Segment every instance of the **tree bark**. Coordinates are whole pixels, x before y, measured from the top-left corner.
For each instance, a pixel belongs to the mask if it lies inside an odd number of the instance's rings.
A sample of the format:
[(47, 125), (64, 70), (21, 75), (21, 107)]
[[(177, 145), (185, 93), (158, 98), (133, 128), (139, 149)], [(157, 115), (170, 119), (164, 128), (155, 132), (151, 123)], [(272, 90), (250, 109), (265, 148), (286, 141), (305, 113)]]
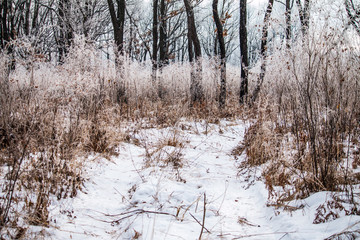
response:
[[(191, 105), (197, 102), (201, 102), (203, 99), (203, 89), (201, 84), (202, 80), (202, 66), (201, 59), (202, 55), (201, 51), (201, 47), (196, 28), (194, 15), (193, 8), (190, 4), (189, 0), (184, 0), (185, 10), (186, 8), (187, 19), (188, 31), (187, 36), (188, 34), (188, 46), (189, 60), (192, 65), (191, 76), (191, 84), (190, 88), (191, 98)], [(195, 54), (195, 62), (194, 57), (193, 50)]]
[(115, 86), (115, 98), (118, 103), (127, 103), (127, 99), (125, 86), (124, 79), (124, 65), (123, 61), (124, 47), (124, 31), (125, 21), (126, 5), (125, 0), (117, 0), (117, 10), (116, 12), (113, 0), (107, 0), (108, 5), (111, 19), (113, 27), (114, 36), (114, 40), (117, 47), (115, 65), (116, 63), (117, 73), (119, 74), (118, 79)]
[(152, 51), (152, 78), (153, 84), (156, 82), (157, 76), (158, 58), (157, 60), (158, 54), (157, 55), (158, 49), (158, 0), (153, 0), (153, 14), (152, 33), (153, 40)]
[(160, 3), (160, 39), (159, 43), (160, 51), (160, 67), (162, 67), (168, 63), (167, 48), (167, 36), (166, 31), (167, 27), (166, 10), (166, 5), (165, 0), (161, 0)]
[(31, 4), (31, 0), (29, 0), (26, 2), (25, 17), (24, 32), (27, 37), (30, 33), (30, 18)]
[(109, 8), (110, 15), (113, 27), (114, 37), (115, 43), (117, 47), (117, 50), (118, 54), (123, 55), (123, 45), (124, 35), (125, 15), (125, 6), (126, 8), (125, 0), (117, 0), (117, 12), (115, 11), (115, 7), (113, 1), (114, 0), (107, 0)]
[(360, 7), (356, 8), (354, 2), (353, 4), (353, 0), (345, 0), (345, 3), (344, 1), (346, 11), (351, 25), (354, 27), (358, 35), (360, 36)]
[(298, 7), (300, 23), (301, 25), (301, 30), (304, 38), (307, 35), (309, 26), (310, 14), (310, 0), (304, 0), (304, 7), (302, 7), (302, 5), (301, 0), (296, 0), (297, 7)]
[(292, 0), (286, 0), (286, 9), (285, 13), (286, 29), (286, 45), (287, 49), (290, 49), (291, 37), (291, 31), (292, 33), (291, 26), (291, 6), (290, 1)]
[(73, 34), (69, 20), (69, 13), (71, 6), (71, 2), (68, 0), (60, 0), (59, 3), (58, 9), (59, 23), (60, 30), (59, 37), (59, 44), (58, 48), (59, 54), (59, 64), (63, 63), (66, 56), (68, 52), (68, 48), (70, 47), (72, 39), (73, 39)]
[(213, 0), (212, 6), (214, 19), (217, 30), (217, 38), (219, 43), (220, 53), (220, 71), (221, 69), (220, 78), (220, 84), (219, 103), (219, 107), (220, 109), (224, 107), (225, 106), (226, 98), (226, 51), (222, 24), (219, 16), (217, 7), (218, 5), (218, 0)]
[(240, 104), (241, 104), (245, 103), (248, 93), (248, 69), (249, 65), (248, 52), (247, 29), (247, 0), (240, 0), (240, 21), (239, 28), (240, 48), (241, 74), (240, 95)]
[(262, 31), (261, 45), (260, 52), (261, 57), (262, 61), (258, 82), (251, 99), (251, 104), (255, 102), (259, 93), (261, 89), (262, 84), (264, 80), (266, 71), (267, 63), (267, 58), (268, 38), (268, 30), (270, 23), (270, 19), (273, 8), (273, 6), (274, 0), (269, 0), (264, 19), (264, 25)]

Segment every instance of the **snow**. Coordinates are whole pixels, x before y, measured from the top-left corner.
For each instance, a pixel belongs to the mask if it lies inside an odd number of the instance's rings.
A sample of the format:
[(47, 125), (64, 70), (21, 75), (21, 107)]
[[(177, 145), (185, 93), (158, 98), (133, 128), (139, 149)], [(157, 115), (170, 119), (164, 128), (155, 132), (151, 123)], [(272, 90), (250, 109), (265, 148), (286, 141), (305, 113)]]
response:
[[(151, 128), (133, 130), (130, 126), (128, 130), (132, 140), (119, 146), (119, 155), (108, 160), (95, 155), (91, 156), (87, 159), (86, 175), (88, 179), (85, 183), (84, 188), (75, 198), (52, 202), (49, 208), (51, 218), (50, 227), (45, 230), (47, 238), (52, 239), (192, 239), (198, 239), (202, 230), (203, 218), (205, 222), (201, 239), (323, 239), (341, 231), (360, 229), (360, 216), (343, 216), (335, 220), (319, 224), (313, 224), (318, 206), (332, 198), (332, 193), (324, 192), (313, 194), (307, 199), (290, 202), (289, 205), (298, 210), (286, 211), (268, 205), (268, 191), (259, 177), (261, 173), (260, 168), (254, 168), (251, 175), (240, 172), (238, 166), (246, 158), (245, 153), (236, 158), (230, 153), (242, 141), (245, 130), (250, 124), (239, 120), (234, 121), (221, 121), (217, 125), (204, 122), (182, 122), (173, 127), (161, 129)], [(41, 231), (34, 227), (33, 232)], [(181, 162), (181, 165), (172, 164)]]

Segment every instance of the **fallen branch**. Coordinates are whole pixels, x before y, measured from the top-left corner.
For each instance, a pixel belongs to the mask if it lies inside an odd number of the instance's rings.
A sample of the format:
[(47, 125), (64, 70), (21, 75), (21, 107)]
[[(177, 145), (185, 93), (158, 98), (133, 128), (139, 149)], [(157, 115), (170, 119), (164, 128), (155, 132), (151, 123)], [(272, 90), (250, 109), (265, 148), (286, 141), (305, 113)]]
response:
[(123, 220), (127, 218), (129, 218), (135, 215), (145, 214), (149, 214), (166, 215), (171, 216), (177, 218), (175, 215), (170, 213), (164, 212), (150, 211), (141, 209), (137, 209), (135, 210), (118, 214), (111, 215), (109, 214), (105, 214), (105, 216), (112, 217), (121, 216), (125, 216), (118, 219), (109, 222), (113, 224), (115, 223), (118, 223)]
[(296, 233), (296, 231), (292, 231), (294, 232), (281, 232), (265, 233), (253, 234), (247, 235), (243, 235), (233, 238), (232, 239), (232, 240), (236, 240), (239, 239), (252, 237), (257, 236), (263, 236), (270, 235), (283, 234)]

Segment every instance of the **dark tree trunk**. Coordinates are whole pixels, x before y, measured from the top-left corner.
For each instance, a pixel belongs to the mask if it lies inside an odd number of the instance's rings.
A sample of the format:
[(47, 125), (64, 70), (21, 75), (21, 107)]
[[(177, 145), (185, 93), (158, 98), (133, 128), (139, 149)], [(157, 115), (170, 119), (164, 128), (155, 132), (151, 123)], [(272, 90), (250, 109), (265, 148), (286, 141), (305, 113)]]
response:
[(248, 52), (247, 29), (247, 0), (240, 0), (240, 19), (239, 30), (240, 46), (241, 68), (241, 74), (240, 95), (240, 104), (241, 104), (245, 103), (248, 93), (248, 69), (249, 65)]
[(286, 10), (285, 14), (286, 28), (286, 45), (287, 49), (290, 49), (291, 35), (292, 30), (291, 29), (291, 6), (290, 1), (292, 0), (286, 0)]
[(345, 0), (345, 7), (350, 23), (355, 29), (358, 35), (360, 36), (360, 6), (356, 7), (356, 6), (353, 2), (353, 0)]
[(168, 63), (167, 48), (167, 36), (166, 31), (167, 27), (166, 10), (166, 5), (165, 0), (161, 0), (160, 3), (160, 39), (159, 43), (160, 51), (160, 67), (162, 67)]
[(302, 5), (301, 0), (296, 0), (297, 7), (298, 7), (300, 23), (301, 23), (301, 30), (304, 38), (307, 35), (309, 26), (310, 14), (310, 0), (304, 0), (304, 8)]
[[(160, 0), (160, 18), (159, 39), (159, 62), (158, 66), (159, 66), (161, 73), (163, 68), (163, 67), (168, 64), (168, 49), (167, 28), (167, 3), (166, 5), (167, 0)], [(163, 99), (165, 94), (165, 90), (162, 84), (162, 78), (158, 78), (158, 98)]]
[(224, 107), (225, 106), (226, 98), (226, 51), (222, 24), (219, 16), (217, 7), (218, 5), (218, 0), (213, 0), (212, 7), (213, 11), (213, 15), (217, 30), (217, 39), (219, 43), (220, 53), (220, 67), (221, 71), (220, 78), (220, 86), (219, 101), (219, 105), (220, 109)]
[(8, 2), (7, 0), (3, 0), (1, 6), (2, 10), (1, 23), (1, 46), (3, 49), (6, 48), (10, 41), (10, 33), (8, 27)]
[[(200, 41), (199, 41), (196, 28), (194, 15), (193, 8), (188, 0), (184, 0), (184, 3), (186, 11), (187, 16), (188, 34), (187, 32), (188, 38), (188, 46), (189, 60), (192, 64), (191, 79), (190, 94), (191, 92), (191, 105), (197, 102), (201, 102), (203, 99), (203, 91), (201, 83), (202, 81), (202, 68), (201, 57), (202, 57)], [(193, 50), (195, 54), (195, 62), (194, 57)]]
[(27, 37), (30, 33), (30, 18), (31, 4), (31, 0), (29, 0), (26, 2), (25, 17), (24, 32)]
[(115, 8), (113, 0), (107, 0), (112, 23), (113, 26), (114, 38), (117, 49), (118, 54), (123, 55), (123, 51), (124, 47), (123, 48), (124, 42), (123, 44), (124, 39), (124, 35), (125, 15), (125, 6), (126, 8), (125, 0), (117, 0), (117, 11), (115, 11)]
[(118, 103), (127, 103), (126, 91), (125, 87), (124, 78), (124, 65), (123, 61), (124, 47), (124, 29), (125, 21), (126, 5), (125, 0), (116, 0), (117, 4), (117, 10), (116, 12), (113, 0), (107, 0), (108, 5), (111, 19), (113, 27), (114, 36), (114, 40), (117, 48), (116, 55), (116, 62), (115, 60), (117, 71), (119, 74), (118, 80), (115, 87), (115, 98)]
[[(33, 32), (32, 33), (36, 35), (37, 34), (37, 20), (39, 15), (39, 11), (40, 5), (39, 0), (35, 0), (34, 11), (32, 21), (32, 26), (31, 28)], [(35, 30), (36, 32), (34, 32)]]
[(152, 33), (153, 40), (152, 51), (152, 79), (153, 83), (155, 83), (157, 78), (157, 72), (158, 62), (157, 58), (158, 54), (157, 55), (158, 49), (158, 0), (153, 0), (153, 14)]
[(69, 13), (71, 6), (71, 1), (67, 0), (60, 0), (59, 3), (58, 9), (59, 23), (60, 32), (59, 37), (59, 44), (58, 48), (59, 54), (59, 63), (63, 63), (65, 58), (67, 54), (73, 38), (73, 34), (71, 26), (69, 17)]
[(251, 103), (254, 103), (260, 91), (262, 83), (263, 83), (265, 77), (267, 62), (267, 58), (268, 38), (268, 30), (270, 23), (270, 19), (273, 8), (273, 6), (274, 0), (269, 0), (264, 19), (264, 25), (262, 31), (261, 45), (260, 52), (261, 57), (262, 61), (260, 72), (260, 74), (257, 85), (252, 96)]

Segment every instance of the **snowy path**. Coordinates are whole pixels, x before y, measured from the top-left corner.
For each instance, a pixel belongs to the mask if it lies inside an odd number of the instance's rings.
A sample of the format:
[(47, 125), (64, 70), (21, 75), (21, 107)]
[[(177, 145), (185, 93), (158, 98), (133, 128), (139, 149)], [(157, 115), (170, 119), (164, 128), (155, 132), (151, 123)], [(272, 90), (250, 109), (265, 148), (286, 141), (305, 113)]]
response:
[[(185, 123), (177, 129), (152, 129), (142, 130), (131, 136), (132, 143), (121, 144), (119, 156), (109, 161), (102, 159), (93, 159), (88, 172), (90, 179), (85, 184), (85, 189), (74, 199), (65, 200), (60, 204), (50, 206), (51, 213), (56, 221), (51, 222), (51, 228), (47, 230), (49, 239), (198, 239), (202, 228), (203, 217), (205, 208), (205, 223), (201, 239), (322, 239), (344, 229), (352, 223), (360, 220), (350, 217), (324, 224), (312, 225), (314, 208), (310, 205), (291, 214), (284, 212), (280, 214), (273, 208), (266, 206), (268, 193), (263, 183), (255, 180), (249, 187), (246, 176), (238, 176), (237, 164), (244, 159), (243, 155), (236, 160), (230, 153), (243, 138), (246, 125), (241, 122), (221, 122), (221, 124), (196, 124)], [(166, 161), (176, 161), (177, 157), (181, 159), (182, 167), (175, 168), (170, 164), (164, 167)], [(151, 161), (146, 161), (146, 148), (152, 154)], [(175, 147), (171, 146), (171, 141), (181, 143)], [(317, 201), (326, 194), (314, 198)], [(206, 195), (206, 203), (204, 209), (204, 199)]]

